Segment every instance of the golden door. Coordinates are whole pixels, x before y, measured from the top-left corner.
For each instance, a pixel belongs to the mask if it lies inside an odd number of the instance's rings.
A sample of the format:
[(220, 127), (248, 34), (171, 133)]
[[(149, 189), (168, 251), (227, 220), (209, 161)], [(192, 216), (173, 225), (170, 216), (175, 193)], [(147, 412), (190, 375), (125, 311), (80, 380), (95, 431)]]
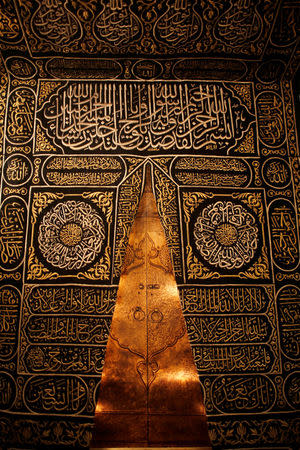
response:
[(134, 447), (184, 447), (211, 448), (207, 430), (206, 418), (201, 389), (189, 342), (175, 279), (164, 232), (160, 221), (151, 187), (150, 171), (147, 170), (146, 183), (136, 218), (129, 237), (129, 242), (120, 280), (118, 294), (107, 347), (105, 361), (96, 409), (94, 434), (91, 448)]

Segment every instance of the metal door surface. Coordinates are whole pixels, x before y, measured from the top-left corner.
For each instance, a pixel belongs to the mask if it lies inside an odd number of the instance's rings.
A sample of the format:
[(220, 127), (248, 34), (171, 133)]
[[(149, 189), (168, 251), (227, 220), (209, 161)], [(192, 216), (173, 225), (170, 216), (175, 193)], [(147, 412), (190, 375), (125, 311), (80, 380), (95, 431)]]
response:
[(200, 382), (193, 359), (174, 275), (164, 232), (157, 210), (151, 187), (150, 171), (148, 169), (144, 191), (131, 233), (120, 280), (119, 289), (107, 347), (105, 361), (96, 409), (94, 434), (92, 447), (155, 447), (165, 446), (210, 448)]

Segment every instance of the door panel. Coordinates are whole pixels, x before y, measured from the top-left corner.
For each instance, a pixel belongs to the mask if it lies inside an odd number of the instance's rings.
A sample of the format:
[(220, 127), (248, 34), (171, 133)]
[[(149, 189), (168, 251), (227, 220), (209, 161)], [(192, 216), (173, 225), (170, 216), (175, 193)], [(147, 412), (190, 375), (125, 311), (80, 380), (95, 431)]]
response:
[(200, 383), (188, 338), (178, 292), (164, 232), (157, 211), (154, 197), (152, 193), (150, 171), (148, 170), (145, 187), (136, 218), (130, 234), (128, 247), (123, 266), (115, 309), (110, 332), (96, 410), (94, 439), (92, 445), (105, 447), (163, 445), (180, 445), (189, 446), (210, 445)]

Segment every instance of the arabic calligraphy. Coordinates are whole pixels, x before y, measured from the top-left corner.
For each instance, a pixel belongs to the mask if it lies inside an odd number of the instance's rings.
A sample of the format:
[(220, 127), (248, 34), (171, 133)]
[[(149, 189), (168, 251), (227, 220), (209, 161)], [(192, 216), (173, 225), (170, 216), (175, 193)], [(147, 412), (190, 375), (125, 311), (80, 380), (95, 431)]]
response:
[(262, 287), (213, 287), (207, 288), (185, 287), (179, 289), (184, 314), (199, 314), (203, 313), (207, 314), (216, 313), (261, 313), (265, 311), (270, 300), (269, 295)]
[(8, 122), (6, 130), (8, 140), (14, 144), (23, 144), (29, 141), (32, 136), (34, 123), (35, 99), (35, 94), (30, 88), (16, 88), (11, 94), (8, 103)]
[(62, 313), (67, 314), (87, 314), (112, 315), (117, 292), (116, 288), (109, 288), (111, 287), (102, 288), (69, 286), (67, 287), (34, 287), (30, 292), (26, 301), (29, 309), (32, 314)]
[(202, 32), (203, 24), (200, 16), (191, 1), (185, 0), (175, 0), (175, 2), (167, 2), (167, 10), (157, 21), (154, 26), (153, 33), (156, 39), (170, 46), (175, 48), (179, 45), (185, 45), (199, 39)]
[(277, 147), (283, 144), (285, 140), (284, 115), (283, 108), (283, 102), (278, 94), (271, 92), (262, 93), (257, 96), (257, 113), (259, 137), (262, 143), (271, 147)]
[(101, 1), (103, 9), (94, 21), (94, 33), (98, 40), (105, 41), (114, 46), (122, 47), (137, 40), (141, 33), (143, 28), (141, 21), (131, 10), (132, 0), (109, 0), (109, 2), (105, 2)]
[(198, 345), (192, 346), (195, 362), (199, 373), (206, 373), (210, 374), (215, 373), (229, 373), (233, 372), (238, 373), (267, 373), (271, 369), (274, 358), (270, 348), (266, 343), (262, 345), (220, 345), (206, 346)]
[(228, 376), (219, 377), (213, 382), (212, 389), (214, 393), (213, 398), (214, 406), (220, 411), (224, 413), (249, 412), (251, 411), (260, 412), (268, 410), (274, 403), (276, 397), (274, 385), (268, 377), (261, 376), (249, 377), (243, 376), (239, 377), (235, 376), (232, 377)]
[(12, 186), (20, 186), (26, 183), (30, 179), (32, 172), (32, 164), (26, 156), (22, 155), (16, 155), (8, 158), (5, 162), (3, 172), (4, 177), (7, 183)]
[(35, 315), (30, 317), (24, 331), (29, 338), (29, 341), (33, 343), (42, 343), (46, 342), (53, 343), (62, 343), (64, 344), (77, 342), (83, 344), (96, 344), (105, 345), (108, 337), (110, 323), (110, 319), (95, 316), (83, 317), (68, 317), (48, 315), (44, 316), (39, 315)]
[(38, 38), (48, 42), (53, 43), (55, 47), (66, 46), (72, 42), (75, 38), (79, 39), (82, 34), (80, 24), (75, 15), (70, 12), (65, 2), (61, 0), (47, 0), (45, 2), (38, 0), (38, 7), (32, 16), (32, 29)]
[(280, 47), (291, 45), (297, 39), (299, 27), (299, 8), (297, 3), (293, 4), (283, 4), (279, 11), (275, 25), (271, 36), (271, 40), (274, 45)]
[(35, 374), (52, 373), (60, 374), (97, 375), (99, 376), (102, 372), (105, 354), (105, 345), (95, 347), (85, 344), (84, 346), (74, 345), (63, 346), (58, 344), (53, 345), (29, 345), (22, 357), (24, 361), (24, 369), (26, 372)]
[(57, 413), (72, 414), (80, 412), (85, 406), (87, 399), (87, 388), (85, 383), (80, 378), (73, 376), (64, 377), (58, 376), (52, 377), (34, 376), (27, 381), (24, 392), (25, 396), (25, 401), (30, 410), (38, 413), (57, 414)]
[(17, 77), (18, 78), (25, 79), (33, 77), (36, 74), (37, 70), (33, 63), (29, 60), (25, 58), (21, 57), (9, 57), (6, 61), (7, 67), (10, 73)]
[[(284, 104), (285, 115), (287, 136), (288, 154), (291, 156), (295, 156), (299, 155), (299, 151), (297, 139), (296, 135), (297, 133), (297, 125), (295, 121), (294, 109), (290, 106), (294, 103), (294, 93), (290, 81), (287, 80), (282, 83), (282, 89)], [(293, 158), (289, 159), (293, 166), (293, 159), (294, 159), (296, 162), (297, 158)], [(284, 153), (279, 154), (287, 154), (287, 149), (284, 147)], [(297, 191), (298, 182), (294, 183)]]
[(191, 344), (200, 342), (204, 344), (210, 343), (213, 344), (238, 343), (246, 343), (265, 342), (271, 333), (271, 327), (266, 318), (253, 315), (249, 317), (245, 315), (241, 315), (233, 317), (222, 315), (224, 316), (202, 317), (197, 316), (191, 317), (186, 317), (187, 326), (189, 337)]
[(252, 262), (258, 248), (259, 240), (259, 230), (257, 221), (253, 214), (240, 204), (234, 203), (230, 201), (217, 201), (209, 204), (203, 208), (199, 212), (194, 226), (193, 235), (196, 247), (204, 261), (217, 269), (226, 270), (238, 269)]
[(2, 286), (0, 289), (0, 359), (5, 360), (10, 359), (13, 355), (16, 349), (17, 341), (18, 325), (18, 321), (20, 301), (20, 295), (16, 288), (12, 286)]
[[(7, 94), (9, 78), (7, 73), (5, 69), (4, 63), (2, 60), (0, 63), (0, 164), (2, 165), (3, 152), (4, 134), (5, 130), (4, 129), (4, 124), (6, 112), (7, 104)], [(8, 154), (8, 150), (6, 147), (6, 154)]]
[(276, 81), (279, 81), (284, 72), (285, 68), (286, 67), (284, 62), (280, 60), (272, 60), (264, 62), (259, 66), (259, 67), (256, 73), (256, 76), (259, 80), (260, 81), (264, 83), (268, 83)]
[[(222, 194), (204, 190), (193, 191), (189, 188), (182, 188), (182, 202), (183, 214), (182, 223), (187, 231), (182, 235), (185, 240), (186, 274), (188, 280), (198, 279), (202, 280), (212, 278), (218, 279), (231, 277), (235, 281), (245, 279), (251, 280), (262, 279), (270, 280), (269, 249), (266, 242), (266, 220), (264, 212), (264, 205), (262, 199), (262, 193), (257, 191), (226, 193)], [(201, 225), (206, 234), (203, 244), (199, 238), (199, 250), (195, 242), (197, 238), (194, 234), (198, 218), (200, 222), (197, 226), (201, 236)], [(239, 237), (243, 238), (241, 244), (245, 252), (250, 251), (242, 263), (243, 254), (239, 255)], [(233, 221), (221, 222), (224, 207)], [(241, 208), (242, 214), (239, 219), (234, 217), (235, 206), (238, 206), (237, 211)], [(242, 264), (240, 272), (232, 267), (232, 269), (226, 268), (240, 263)], [(204, 210), (212, 213), (211, 217), (207, 216), (207, 220), (202, 214)], [(239, 232), (237, 228), (241, 226), (245, 219), (245, 235), (242, 227)], [(217, 214), (213, 216), (214, 204), (218, 204)], [(219, 266), (210, 264), (210, 257), (215, 263), (220, 262)], [(200, 254), (201, 245), (204, 245), (204, 256)], [(219, 255), (225, 258), (223, 263)], [(219, 205), (222, 210), (218, 214)], [(213, 247), (209, 248), (210, 240)], [(215, 236), (214, 229), (218, 229)], [(230, 205), (235, 205), (232, 210)], [(222, 233), (223, 228), (227, 233)], [(233, 254), (234, 259), (230, 261)], [(210, 220), (212, 223), (210, 228)]]
[(3, 202), (1, 206), (0, 219), (0, 264), (4, 269), (9, 270), (17, 268), (21, 262), (23, 257), (24, 249), (25, 225), (26, 221), (27, 211), (25, 204), (21, 198), (17, 197), (10, 197)]
[(140, 60), (135, 63), (132, 67), (132, 71), (134, 75), (138, 78), (147, 80), (154, 79), (159, 77), (163, 71), (163, 68), (160, 62), (153, 60)]
[(279, 199), (272, 202), (269, 208), (270, 224), (272, 240), (272, 251), (275, 264), (283, 270), (291, 270), (298, 266), (299, 258), (299, 244), (297, 234), (296, 216), (294, 208), (290, 201), (282, 199)]
[(120, 158), (114, 158), (94, 156), (71, 156), (67, 157), (62, 156), (58, 157), (52, 157), (48, 159), (43, 167), (43, 177), (51, 184), (63, 186), (76, 185), (80, 186), (101, 185), (114, 185), (118, 183), (123, 175), (125, 170), (123, 162)]
[(95, 282), (101, 280), (106, 284), (110, 279), (112, 235), (111, 229), (114, 218), (113, 213), (114, 198), (115, 193), (113, 188), (104, 191), (98, 187), (97, 190), (85, 192), (78, 188), (72, 187), (72, 192), (68, 189), (51, 191), (42, 188), (34, 189), (32, 196), (30, 215), (31, 213), (29, 246), (27, 251), (26, 266), (26, 276), (30, 283), (34, 280), (44, 281), (52, 279), (56, 279), (59, 284), (69, 279), (71, 283), (80, 282), (84, 279)]
[[(153, 56), (174, 55), (194, 56), (225, 57), (226, 61), (235, 53), (239, 57), (260, 56), (268, 43), (278, 9), (278, 1), (248, 0), (234, 0), (230, 1), (212, 0), (204, 2), (185, 0), (173, 0), (163, 1), (145, 0), (137, 2), (133, 0), (60, 0), (20, 0), (18, 7), (22, 20), (22, 25), (30, 43), (31, 50), (37, 57), (39, 52), (50, 55), (56, 52), (63, 58), (67, 55), (86, 56), (106, 55), (119, 56), (139, 55), (146, 58)], [(297, 32), (297, 15), (290, 13), (287, 18), (290, 26), (286, 26), (282, 44), (285, 38), (290, 40), (288, 34)], [(224, 80), (231, 75), (231, 65), (225, 75), (221, 67), (220, 78)], [(236, 68), (235, 61), (231, 61), (236, 80), (242, 77), (235, 75), (242, 70)], [(7, 6), (4, 10), (3, 22), (6, 26), (5, 18), (12, 22), (12, 14), (5, 14)], [(217, 66), (215, 74), (219, 77)], [(209, 79), (204, 75), (202, 79)], [(293, 51), (290, 47), (287, 51)]]
[(177, 159), (175, 163), (172, 167), (172, 172), (173, 176), (177, 182), (183, 185), (220, 186), (234, 186), (238, 187), (247, 185), (250, 180), (250, 171), (246, 164), (240, 160), (232, 158), (228, 159), (222, 158), (202, 158), (186, 157)]
[(42, 216), (38, 229), (38, 238), (39, 250), (47, 263), (54, 267), (65, 270), (72, 271), (78, 271), (94, 262), (95, 258), (101, 253), (105, 236), (105, 228), (103, 220), (99, 211), (93, 206), (86, 202), (73, 200), (58, 203)]
[(289, 404), (294, 408), (298, 410), (299, 409), (300, 401), (300, 373), (296, 372), (288, 376), (286, 380), (285, 381), (284, 388), (285, 396)]
[(43, 373), (99, 375), (102, 371), (105, 351), (117, 290), (110, 287), (104, 288), (84, 287), (72, 286), (35, 286), (27, 290), (24, 299), (21, 329), (21, 342), (18, 366), (20, 372), (25, 373), (41, 374)]
[(115, 280), (119, 278), (127, 247), (129, 234), (133, 221), (137, 211), (142, 187), (142, 168), (136, 171), (122, 183), (119, 189), (118, 207), (117, 218), (116, 238), (114, 262), (114, 267), (113, 271)]
[(46, 63), (46, 68), (49, 73), (56, 78), (66, 79), (71, 78), (83, 78), (87, 79), (91, 78), (96, 79), (106, 79), (117, 78), (122, 72), (122, 67), (116, 60), (105, 60), (101, 58), (100, 60), (88, 59), (77, 59), (75, 58), (69, 59), (54, 58)]
[(282, 350), (287, 357), (297, 361), (300, 356), (300, 345), (299, 341), (300, 321), (299, 322), (300, 314), (300, 291), (298, 287), (293, 286), (289, 286), (284, 288), (279, 292), (277, 301), (278, 305), (279, 319), (280, 337)]
[(17, 17), (15, 12), (14, 7), (9, 1), (4, 1), (0, 6), (0, 21), (1, 25), (0, 30), (0, 41), (4, 42), (8, 42), (17, 41), (21, 36), (21, 32)]
[(219, 153), (228, 153), (244, 135), (254, 118), (235, 96), (223, 84), (153, 82), (148, 84), (137, 82), (124, 83), (108, 82), (78, 82), (68, 84), (58, 90), (41, 109), (39, 119), (45, 131), (55, 144), (67, 152), (92, 151), (128, 151), (132, 153), (150, 151), (173, 151), (177, 153), (188, 150), (199, 151), (208, 151), (215, 150)]
[[(39, 391), (39, 383), (25, 390), (24, 385), (31, 376), (39, 376), (41, 381), (56, 377), (82, 376), (87, 388), (84, 399), (92, 407), (96, 386), (102, 373), (108, 331), (118, 288), (97, 286), (118, 282), (130, 230), (143, 186), (143, 165), (149, 152), (153, 169), (153, 186), (181, 293), (181, 301), (206, 397), (218, 447), (295, 447), (284, 441), (288, 432), (291, 440), (299, 439), (295, 422), (271, 419), (281, 412), (292, 416), (300, 404), (298, 363), (299, 357), (299, 248), (297, 211), (299, 207), (297, 160), (297, 146), (291, 88), (288, 82), (276, 85), (274, 80), (283, 73), (286, 47), (269, 56), (267, 63), (251, 56), (246, 64), (229, 59), (224, 63), (212, 58), (207, 62), (189, 58), (198, 54), (184, 52), (180, 62), (172, 52), (172, 40), (161, 44), (162, 52), (171, 51), (165, 66), (149, 52), (145, 61), (132, 57), (131, 48), (124, 44), (122, 65), (109, 60), (79, 59), (79, 48), (87, 52), (74, 35), (72, 45), (61, 43), (60, 47), (78, 52), (76, 61), (66, 52), (56, 60), (55, 40), (46, 37), (35, 42), (33, 33), (28, 32), (28, 39), (37, 58), (38, 46), (46, 58), (34, 62), (44, 80), (36, 81), (40, 94), (35, 126), (35, 95), (26, 82), (37, 80), (36, 68), (26, 58), (10, 57), (12, 46), (3, 44), (4, 62), (0, 68), (2, 136), (6, 157), (3, 161), (3, 200), (0, 216), (0, 361), (0, 409), (11, 410), (4, 414), (0, 435), (12, 447), (39, 445), (39, 438), (49, 447), (55, 439), (65, 444), (87, 442), (86, 428), (74, 428), (70, 418), (57, 422), (45, 415), (77, 415), (79, 425), (92, 411), (63, 406), (62, 394), (51, 395), (52, 386), (42, 388), (36, 404), (32, 393)], [(79, 269), (72, 268), (68, 253), (61, 268), (49, 263), (38, 248), (38, 231), (43, 219), (56, 205), (68, 201), (88, 203), (101, 219), (103, 234), (100, 252)], [(241, 205), (252, 217), (254, 247), (249, 252), (250, 262), (235, 268), (231, 254), (225, 258), (231, 268), (227, 271), (199, 256), (193, 232), (200, 211), (217, 202)], [(84, 186), (96, 186), (87, 193), (101, 189), (112, 194), (110, 224), (106, 212), (82, 194)], [(168, 316), (159, 306), (156, 311), (131, 310), (137, 325), (148, 320), (151, 326), (162, 323)], [(216, 9), (211, 31), (207, 29), (206, 17), (201, 16), (207, 39), (231, 4), (217, 0), (210, 7)], [(93, 269), (105, 253), (110, 261), (105, 277), (88, 278), (78, 272)], [(132, 10), (138, 14), (138, 4), (147, 3), (146, 10), (158, 14), (151, 25), (175, 2), (165, 2), (159, 12), (150, 0), (143, 0), (137, 4), (132, 1)], [(78, 227), (72, 226), (60, 234), (68, 251), (80, 236)], [(16, 3), (21, 19), (26, 13), (26, 4), (34, 12), (42, 1), (22, 0)], [(216, 225), (211, 234), (214, 240), (222, 238), (226, 250), (232, 249), (234, 235), (216, 232)], [(258, 53), (260, 43), (250, 32), (248, 54)], [(185, 213), (185, 193), (200, 194)], [(269, 276), (260, 272), (263, 247), (269, 266)], [(259, 0), (256, 7), (264, 21), (262, 28), (264, 34), (270, 30), (262, 14), (265, 4)], [(261, 194), (256, 210), (245, 195), (242, 201), (240, 194), (254, 195)], [(10, 423), (16, 424), (18, 445), (12, 444), (6, 434), (15, 428)], [(257, 83), (228, 83), (228, 79), (249, 79), (251, 73)], [(222, 44), (221, 37), (214, 50), (235, 49), (233, 43)], [(32, 139), (41, 139), (43, 133), (45, 146), (33, 147)], [(32, 152), (38, 148), (41, 154), (36, 158), (32, 177)], [(64, 3), (74, 12), (82, 0)], [(94, 18), (81, 22), (93, 32)], [(149, 288), (148, 295), (159, 293), (154, 281)], [(18, 197), (29, 198), (30, 214), (27, 218), (27, 205)], [(24, 274), (22, 264), (25, 244), (27, 248)], [(103, 9), (99, 1), (94, 10), (95, 16)], [(286, 11), (286, 37), (291, 18)], [(53, 397), (58, 399), (58, 410), (51, 406)], [(105, 81), (118, 76), (130, 81)], [(174, 74), (184, 82), (169, 82)], [(97, 127), (102, 116), (107, 129)], [(6, 41), (14, 42), (21, 37), (11, 35)], [(108, 42), (103, 48), (118, 52)], [(238, 47), (244, 46), (242, 29)], [(29, 438), (37, 429), (41, 437)], [(207, 98), (200, 99), (200, 85)], [(249, 149), (244, 144), (250, 131)], [(9, 25), (0, 36), (11, 33)], [(278, 2), (273, 2), (272, 10), (277, 11)], [(205, 268), (196, 273), (195, 264)], [(145, 380), (145, 366), (139, 366)], [(223, 77), (232, 67), (230, 78)], [(204, 120), (205, 114), (211, 117), (212, 122)], [(258, 94), (256, 106), (252, 93)], [(25, 401), (29, 391), (31, 404)], [(250, 28), (250, 18), (244, 21)]]
[(176, 78), (186, 80), (214, 80), (212, 81), (220, 80), (235, 81), (243, 78), (247, 70), (246, 67), (242, 61), (232, 60), (226, 58), (226, 60), (220, 60), (198, 59), (192, 59), (183, 59), (176, 62), (173, 68), (173, 71)]
[(175, 169), (181, 170), (186, 169), (207, 170), (225, 172), (242, 172), (242, 173), (246, 172), (248, 168), (246, 164), (243, 160), (235, 158), (230, 158), (198, 157), (194, 157), (191, 156), (187, 157), (178, 157), (174, 165)]
[(243, 175), (235, 174), (234, 175), (228, 174), (223, 174), (207, 172), (199, 173), (200, 172), (178, 171), (174, 177), (177, 182), (183, 185), (195, 186), (199, 186), (199, 185), (207, 187), (211, 186), (214, 187), (220, 186), (229, 187), (241, 187), (246, 185), (248, 181), (247, 175)]
[(231, 0), (229, 9), (223, 14), (217, 22), (215, 30), (216, 38), (234, 47), (242, 46), (246, 43), (249, 47), (249, 42), (255, 42), (260, 37), (262, 30), (262, 19), (258, 12), (257, 7), (260, 2), (252, 0), (245, 0), (234, 2), (236, 1)]
[(16, 393), (16, 386), (14, 381), (12, 377), (8, 374), (4, 372), (0, 372), (0, 409), (10, 409), (15, 399)]
[(263, 163), (262, 172), (265, 182), (272, 187), (276, 188), (285, 188), (289, 183), (291, 179), (291, 174), (289, 166), (286, 161), (280, 158), (270, 158)]
[(182, 276), (182, 264), (181, 253), (180, 232), (178, 218), (179, 215), (177, 199), (176, 185), (159, 170), (155, 169), (154, 174), (156, 182), (154, 186), (157, 204), (157, 207), (166, 236), (173, 268), (175, 275), (179, 280)]

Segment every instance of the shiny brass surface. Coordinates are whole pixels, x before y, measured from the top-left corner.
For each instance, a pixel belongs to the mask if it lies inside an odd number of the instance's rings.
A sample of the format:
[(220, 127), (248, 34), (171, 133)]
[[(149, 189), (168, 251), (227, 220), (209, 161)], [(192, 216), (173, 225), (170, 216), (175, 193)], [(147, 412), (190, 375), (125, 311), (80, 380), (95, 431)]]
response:
[(120, 280), (118, 294), (107, 347), (105, 361), (95, 415), (95, 430), (91, 447), (109, 448), (120, 447), (193, 447), (210, 446), (201, 389), (189, 342), (171, 261), (163, 229), (160, 221), (151, 187), (150, 171), (148, 170), (144, 191), (131, 233)]

